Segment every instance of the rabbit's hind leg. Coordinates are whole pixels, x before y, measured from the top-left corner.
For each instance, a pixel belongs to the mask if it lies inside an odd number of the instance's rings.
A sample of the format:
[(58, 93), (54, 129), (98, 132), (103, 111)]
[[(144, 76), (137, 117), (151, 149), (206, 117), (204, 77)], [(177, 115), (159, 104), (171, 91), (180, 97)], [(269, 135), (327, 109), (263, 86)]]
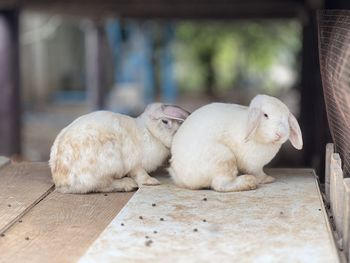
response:
[(243, 175), (236, 177), (229, 176), (225, 175), (218, 175), (213, 178), (213, 179), (211, 187), (216, 191), (223, 192), (230, 192), (243, 191), (252, 190), (257, 188), (257, 184), (255, 176), (251, 175)]
[(258, 183), (255, 176), (246, 174), (244, 175), (238, 176), (238, 169), (236, 163), (236, 161), (234, 157), (230, 158), (217, 164), (216, 169), (213, 171), (215, 175), (212, 180), (211, 184), (211, 188), (216, 191), (223, 192), (227, 192), (244, 191), (249, 190), (256, 189)]
[(256, 177), (259, 184), (266, 184), (271, 183), (275, 181), (275, 178), (271, 176), (267, 175), (262, 171), (263, 172), (257, 173), (251, 173), (253, 174), (257, 174)]
[(132, 191), (138, 188), (138, 187), (135, 181), (131, 178), (127, 177), (124, 177), (120, 179), (114, 179), (109, 183), (104, 183), (103, 185), (97, 186), (78, 185), (70, 186), (62, 186), (56, 187), (56, 190), (61, 193), (70, 194), (83, 194), (95, 192), (125, 192)]

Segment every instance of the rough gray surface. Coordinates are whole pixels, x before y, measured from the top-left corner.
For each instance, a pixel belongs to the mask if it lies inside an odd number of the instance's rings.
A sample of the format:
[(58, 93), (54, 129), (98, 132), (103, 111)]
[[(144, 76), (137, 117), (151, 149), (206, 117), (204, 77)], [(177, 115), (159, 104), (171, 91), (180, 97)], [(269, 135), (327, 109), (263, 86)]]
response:
[(274, 183), (262, 186), (255, 190), (246, 192), (226, 193), (218, 193), (210, 190), (192, 191), (178, 188), (167, 182), (161, 186), (141, 188), (93, 244), (79, 262), (241, 262), (338, 262), (338, 256), (333, 241), (319, 192), (315, 176), (312, 170), (304, 169), (279, 169), (269, 171), (278, 179)]

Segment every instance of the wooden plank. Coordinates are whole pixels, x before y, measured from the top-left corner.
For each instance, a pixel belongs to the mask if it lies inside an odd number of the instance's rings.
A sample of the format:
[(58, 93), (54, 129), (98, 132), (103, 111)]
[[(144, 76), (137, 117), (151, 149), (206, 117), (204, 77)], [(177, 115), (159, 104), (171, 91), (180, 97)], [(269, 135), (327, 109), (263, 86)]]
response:
[(331, 157), (334, 152), (334, 146), (332, 143), (328, 143), (326, 146), (325, 166), (325, 190), (326, 200), (329, 205), (330, 202), (330, 167)]
[(306, 262), (339, 262), (338, 254), (334, 242), (318, 186), (315, 174), (309, 172), (302, 174), (298, 170), (290, 169), (276, 172), (270, 170), (277, 180), (273, 183), (260, 186), (257, 190), (234, 193), (220, 193), (208, 190), (195, 191), (178, 188), (171, 184), (165, 184), (155, 187), (142, 187), (94, 243), (79, 261), (80, 263), (97, 262), (239, 262)]
[(53, 189), (53, 184), (51, 180), (49, 169), (46, 163), (21, 163), (15, 164), (7, 165), (0, 170), (0, 234), (4, 233), (6, 230)]
[(343, 246), (345, 254), (348, 261), (350, 258), (350, 178), (345, 178), (344, 181), (344, 187), (345, 191), (344, 196), (344, 209), (343, 228)]
[(341, 167), (341, 159), (338, 153), (334, 153), (331, 158), (330, 170), (331, 172), (331, 180), (330, 184), (331, 188), (331, 209), (334, 219), (337, 235), (338, 233), (340, 244), (341, 249), (342, 247), (343, 222), (344, 204), (344, 186), (343, 179), (344, 181), (343, 173)]
[(9, 156), (20, 153), (20, 97), (19, 74), (19, 60), (18, 55), (19, 45), (18, 36), (19, 32), (18, 27), (18, 11), (14, 9), (5, 11), (0, 11), (0, 90), (0, 140), (0, 155), (5, 155)]
[(117, 214), (134, 193), (119, 193), (99, 194), (79, 195), (61, 194), (54, 191), (32, 209), (15, 225), (6, 232), (4, 237), (0, 238), (0, 262), (9, 262), (13, 263), (20, 262), (47, 262), (54, 263), (75, 262), (86, 250)]

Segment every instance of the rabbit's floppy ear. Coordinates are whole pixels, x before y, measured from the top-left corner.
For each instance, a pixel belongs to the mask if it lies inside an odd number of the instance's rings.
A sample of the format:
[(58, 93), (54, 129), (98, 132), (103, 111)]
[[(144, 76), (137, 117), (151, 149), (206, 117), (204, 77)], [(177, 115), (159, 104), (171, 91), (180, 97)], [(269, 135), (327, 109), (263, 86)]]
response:
[(177, 106), (171, 105), (163, 105), (162, 107), (162, 111), (165, 117), (173, 120), (184, 121), (190, 114), (189, 112)]
[(289, 124), (290, 128), (290, 135), (289, 139), (292, 144), (296, 149), (301, 150), (303, 147), (303, 141), (300, 127), (296, 119), (293, 114), (290, 113), (288, 119)]
[(248, 119), (247, 123), (245, 140), (246, 142), (250, 138), (257, 128), (262, 116), (261, 105), (262, 105), (263, 97), (262, 95), (257, 95), (251, 102), (249, 106)]

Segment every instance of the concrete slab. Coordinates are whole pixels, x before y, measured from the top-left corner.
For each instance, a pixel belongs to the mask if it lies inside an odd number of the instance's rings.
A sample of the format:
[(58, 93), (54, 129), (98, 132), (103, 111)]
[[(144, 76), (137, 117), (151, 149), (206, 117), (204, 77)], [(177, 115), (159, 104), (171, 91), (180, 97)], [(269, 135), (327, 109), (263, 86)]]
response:
[(144, 187), (140, 189), (88, 250), (86, 254), (80, 259), (80, 263), (105, 262), (288, 262), (339, 262), (338, 256), (325, 212), (314, 172), (309, 169), (279, 169), (268, 172), (277, 178), (276, 182), (262, 186), (253, 191), (230, 193), (219, 193), (209, 190), (193, 191), (179, 188), (169, 183), (154, 187)]

